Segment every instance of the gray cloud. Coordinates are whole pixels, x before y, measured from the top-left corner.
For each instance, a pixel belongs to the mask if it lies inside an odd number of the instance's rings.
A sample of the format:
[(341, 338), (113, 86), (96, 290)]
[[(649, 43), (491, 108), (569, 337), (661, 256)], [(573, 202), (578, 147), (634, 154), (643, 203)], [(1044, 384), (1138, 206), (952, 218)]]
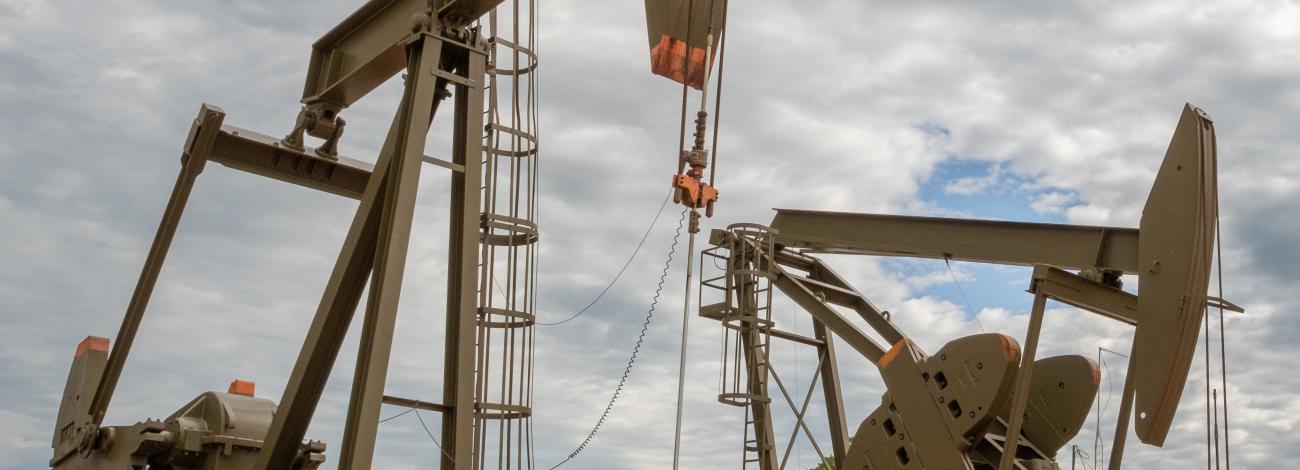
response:
[[(1300, 62), (1296, 3), (1217, 2), (1186, 8), (1170, 2), (918, 4), (844, 1), (813, 3), (763, 1), (732, 5), (719, 168), (722, 203), (715, 224), (769, 220), (771, 207), (946, 213), (942, 201), (924, 200), (919, 192), (939, 164), (956, 158), (990, 162), (1017, 182), (1074, 198), (1063, 214), (1070, 222), (1134, 225), (1184, 100), (1201, 105), (1215, 117), (1219, 138), (1228, 297), (1247, 306), (1249, 315), (1229, 317), (1235, 463), (1254, 469), (1297, 458), (1296, 379), (1284, 377), (1300, 327), (1286, 309), (1300, 301), (1294, 282), (1300, 257), (1294, 246), (1300, 173), (1294, 122), (1300, 99), (1294, 85)], [(222, 105), (230, 123), (276, 135), (291, 125), (311, 41), (352, 10), (357, 2), (148, 1), (86, 2), (0, 0), (0, 322), (0, 468), (39, 468), (48, 456), (49, 433), (72, 347), (86, 334), (113, 334), (178, 166), (179, 149), (199, 102)], [(203, 389), (219, 389), (235, 376), (257, 380), (260, 396), (278, 397), (355, 204), (213, 166), (201, 178), (108, 420), (118, 425), (168, 413)], [(542, 218), (541, 317), (558, 320), (586, 303), (625, 259), (657, 207), (674, 166), (680, 88), (648, 73), (640, 3), (552, 0), (541, 11)], [(537, 461), (543, 465), (563, 459), (594, 422), (624, 365), (677, 218), (671, 207), (628, 273), (596, 308), (572, 324), (538, 330)], [(671, 442), (673, 402), (682, 281), (679, 263), (669, 281), (639, 364), (610, 422), (573, 468), (665, 468)], [(399, 394), (432, 399), (439, 395), (446, 177), (431, 167), (425, 175), (389, 388)], [(873, 260), (836, 256), (833, 264), (895, 317), (929, 350), (978, 328), (959, 305), (933, 296), (925, 278), (895, 272)], [(685, 468), (733, 468), (739, 455), (741, 415), (713, 400), (717, 326), (693, 320)], [(1131, 444), (1128, 461), (1137, 466), (1190, 468), (1202, 459), (1204, 373), (1194, 366), (1177, 425), (1165, 450)], [(1046, 329), (1048, 353), (1094, 354), (1097, 345), (1124, 351), (1129, 333), (1118, 326), (1060, 309)], [(348, 113), (344, 154), (370, 160), (387, 127), (399, 90), (390, 83)], [(377, 465), (384, 468), (428, 467), (438, 454), (410, 416), (383, 425)], [(352, 337), (334, 372), (311, 437), (338, 443), (355, 345)], [(851, 419), (860, 419), (878, 403), (880, 384), (869, 363), (841, 352)], [(1008, 305), (978, 313), (983, 327), (1022, 337), (1027, 313)], [(815, 361), (809, 351), (775, 349), (784, 379), (806, 381)], [(810, 328), (787, 302), (778, 308), (779, 322), (800, 330)], [(434, 127), (430, 152), (446, 145), (445, 129)], [(812, 467), (811, 447), (802, 445), (803, 467)], [(1090, 434), (1075, 441), (1091, 450)]]

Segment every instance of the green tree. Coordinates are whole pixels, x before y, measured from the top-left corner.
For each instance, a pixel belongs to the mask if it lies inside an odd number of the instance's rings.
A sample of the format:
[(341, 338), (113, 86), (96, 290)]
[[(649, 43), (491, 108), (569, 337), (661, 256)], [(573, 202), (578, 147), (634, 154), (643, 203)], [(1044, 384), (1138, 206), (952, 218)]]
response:
[(826, 457), (825, 460), (811, 470), (836, 470), (837, 468), (833, 457)]

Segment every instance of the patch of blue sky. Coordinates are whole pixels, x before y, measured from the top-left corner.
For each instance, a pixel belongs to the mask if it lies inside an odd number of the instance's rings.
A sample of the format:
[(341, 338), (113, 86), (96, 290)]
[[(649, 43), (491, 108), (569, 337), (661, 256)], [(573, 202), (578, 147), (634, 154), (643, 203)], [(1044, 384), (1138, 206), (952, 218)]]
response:
[(969, 309), (966, 316), (976, 315), (984, 309), (999, 308), (1018, 313), (1028, 313), (1032, 303), (1032, 296), (1026, 293), (1033, 268), (1021, 266), (1008, 266), (969, 262), (951, 261), (951, 274), (943, 260), (928, 259), (891, 258), (885, 261), (885, 268), (906, 278), (925, 279), (915, 285), (918, 296), (930, 296), (948, 301), (964, 310)]
[[(954, 155), (940, 163), (921, 186), (919, 197), (940, 215), (986, 219), (1049, 223), (1065, 223), (1062, 211), (1048, 212), (1035, 210), (1033, 203), (1046, 194), (1064, 194), (1073, 197), (1071, 191), (1041, 186), (1031, 177), (1017, 174), (1006, 167), (1002, 162)], [(950, 273), (943, 260), (911, 259), (898, 258), (886, 260), (886, 268), (909, 278), (925, 279), (914, 284), (917, 294), (944, 299), (975, 314), (986, 308), (1000, 308), (1019, 313), (1026, 313), (1032, 305), (1032, 297), (1026, 293), (1032, 269), (1028, 267), (952, 261)], [(928, 122), (916, 125), (917, 129), (934, 138), (945, 139), (951, 132), (939, 124)]]
[(1044, 213), (1033, 210), (1032, 204), (1040, 196), (1050, 193), (1071, 193), (1059, 189), (1042, 187), (1035, 184), (1032, 179), (1009, 171), (1001, 162), (957, 157), (952, 157), (940, 163), (920, 188), (920, 197), (943, 212), (984, 219), (1008, 220), (1032, 222), (1061, 223), (1065, 221), (1062, 213)]

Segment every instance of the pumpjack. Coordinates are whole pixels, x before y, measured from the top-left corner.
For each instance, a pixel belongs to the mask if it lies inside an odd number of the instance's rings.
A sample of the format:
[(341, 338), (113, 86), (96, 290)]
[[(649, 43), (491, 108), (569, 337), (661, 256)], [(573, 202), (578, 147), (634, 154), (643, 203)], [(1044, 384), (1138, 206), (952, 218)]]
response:
[[(537, 59), (517, 25), (512, 36), (497, 36), (497, 5), (513, 1), (512, 20), (532, 29), (530, 0), (369, 0), (314, 44), (299, 115), (286, 137), (276, 138), (226, 124), (224, 110), (204, 104), (193, 123), (181, 157), (181, 169), (112, 348), (106, 338), (89, 337), (77, 348), (54, 430), (51, 469), (312, 469), (324, 462), (325, 444), (304, 438), (362, 296), (369, 287), (338, 469), (370, 468), (382, 404), (393, 404), (442, 414), (442, 467), (470, 468), (499, 444), (500, 468), (519, 468), (530, 444), (532, 307), (528, 286), (538, 233), (533, 216), (536, 201), (528, 195), (535, 176), (536, 139), (530, 79)], [(254, 396), (253, 383), (236, 380), (227, 391), (205, 392), (167, 417), (126, 426), (106, 426), (102, 423), (194, 184), (208, 161), (360, 202), (280, 402)], [(444, 384), (442, 403), (388, 395), (384, 390), (421, 166), (426, 163), (451, 171)], [(346, 124), (340, 113), (400, 73), (404, 91), (384, 145), (373, 164), (340, 155), (338, 144)], [(441, 158), (424, 154), (430, 124), (448, 98), (452, 98), (452, 155)], [(479, 280), (505, 278), (509, 289), (505, 300), (492, 296)], [(495, 424), (510, 434), (510, 442), (489, 442), (486, 428)], [(515, 100), (514, 114), (496, 112), (498, 93)], [(493, 274), (493, 259), (511, 265), (507, 274)], [(323, 141), (313, 149), (306, 144), (308, 135)], [(507, 173), (519, 181), (496, 178)]]
[[(785, 463), (773, 435), (770, 384), (774, 379), (797, 419), (785, 455), (800, 431), (816, 443), (804, 420), (809, 398), (796, 407), (767, 354), (772, 337), (815, 347), (820, 358), (816, 377), (822, 381), (833, 458), (840, 469), (1056, 469), (1055, 456), (1079, 431), (1091, 408), (1101, 376), (1097, 364), (1082, 356), (1036, 357), (1047, 301), (1057, 301), (1135, 328), (1109, 468), (1119, 468), (1131, 417), (1136, 416), (1135, 431), (1141, 442), (1159, 447), (1166, 439), (1187, 378), (1206, 306), (1241, 311), (1235, 304), (1207, 295), (1217, 216), (1216, 155), (1213, 121), (1200, 109), (1186, 105), (1145, 206), (1139, 228), (1104, 227), (778, 209), (771, 225), (737, 224), (713, 232), (705, 258), (726, 266), (719, 275), (701, 279), (701, 288), (721, 300), (701, 306), (699, 315), (722, 323), (728, 360), (724, 361), (719, 402), (746, 408), (745, 466), (776, 470)], [(981, 334), (955, 339), (934, 352), (925, 352), (878, 307), (821, 259), (819, 253), (931, 258), (1034, 267), (1028, 291), (1035, 297), (1024, 345), (1004, 334)], [(846, 397), (841, 388), (834, 342), (841, 341), (877, 369), (887, 389), (876, 409), (853, 429), (845, 419)], [(813, 318), (814, 337), (780, 329), (771, 316), (773, 292), (780, 292)], [(1122, 290), (1121, 275), (1138, 276), (1137, 294)], [(885, 344), (858, 328), (863, 321)]]
[[(1082, 356), (1036, 357), (1047, 301), (1057, 301), (1135, 328), (1110, 463), (1112, 469), (1119, 468), (1131, 418), (1136, 415), (1135, 432), (1144, 444), (1163, 446), (1182, 393), (1197, 342), (1197, 331), (1207, 307), (1242, 311), (1233, 303), (1207, 295), (1218, 217), (1216, 145), (1213, 122), (1203, 110), (1188, 104), (1183, 110), (1145, 206), (1139, 228), (1105, 227), (778, 209), (770, 224), (738, 223), (713, 232), (700, 260), (701, 279), (699, 315), (722, 324), (723, 357), (717, 401), (745, 409), (742, 468), (783, 469), (801, 432), (824, 459), (829, 458), (840, 469), (1036, 469), (1054, 467), (1056, 453), (1077, 434), (1087, 417), (1101, 377), (1097, 364)], [(873, 303), (817, 255), (840, 254), (930, 258), (1034, 267), (1028, 291), (1035, 297), (1023, 348), (1015, 338), (1001, 334), (982, 334), (955, 339), (934, 352), (926, 352)], [(687, 86), (707, 92), (717, 38), (725, 38), (727, 0), (645, 0), (651, 71)], [(886, 389), (876, 409), (854, 429), (847, 422), (834, 342), (841, 341), (878, 371)], [(818, 366), (802, 404), (797, 404), (778, 374), (769, 352), (772, 337), (817, 348)], [(779, 291), (812, 318), (812, 337), (781, 329), (772, 317), (772, 298)], [(826, 457), (804, 419), (816, 381), (821, 380), (832, 452)], [(717, 191), (697, 181), (702, 165), (692, 164), (692, 170), (676, 178), (685, 203), (704, 201), (711, 210)], [(782, 452), (777, 444), (772, 420), (773, 382), (793, 415), (795, 423)], [(1138, 276), (1137, 294), (1121, 289), (1125, 274)], [(697, 120), (696, 153), (701, 149), (703, 109)], [(863, 322), (876, 337), (858, 327)]]

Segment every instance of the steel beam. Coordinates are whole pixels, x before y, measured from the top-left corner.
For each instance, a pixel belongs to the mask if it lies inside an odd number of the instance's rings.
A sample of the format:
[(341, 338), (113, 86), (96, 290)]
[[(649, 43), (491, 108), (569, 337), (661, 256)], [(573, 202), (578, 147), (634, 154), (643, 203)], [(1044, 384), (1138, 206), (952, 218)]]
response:
[(310, 149), (296, 150), (283, 145), (280, 139), (225, 124), (216, 137), (208, 159), (228, 167), (302, 186), (355, 199), (361, 198), (373, 168), (371, 164), (341, 156), (325, 157)]
[(383, 195), (387, 193), (388, 175), (405, 115), (403, 109), (398, 109), (383, 148), (380, 153), (373, 173), (367, 184), (313, 320), (287, 384), (260, 454), (257, 469), (264, 470), (291, 468), (300, 442), (305, 434), (330, 374), (373, 266), (382, 211)]
[(839, 377), (833, 337), (828, 332), (826, 327), (820, 322), (814, 319), (813, 326), (815, 337), (823, 342), (822, 346), (818, 348), (821, 355), (825, 358), (821, 364), (821, 379), (829, 431), (836, 468), (842, 468), (849, 443), (849, 436), (844, 409), (843, 394)]
[(454, 129), (452, 147), (452, 163), (464, 169), (451, 173), (448, 261), (448, 277), (444, 366), (443, 403), (451, 409), (442, 419), (442, 468), (455, 468), (459, 465), (468, 465), (472, 460), (475, 405), (475, 377), (478, 268), (480, 229), (484, 93), (482, 79), (486, 73), (486, 51), (478, 47), (462, 48), (464, 56), (460, 59), (460, 75), (473, 79), (454, 85)]
[(1114, 436), (1112, 440), (1112, 448), (1109, 463), (1109, 470), (1120, 470), (1127, 438), (1129, 426), (1133, 413), (1133, 407), (1136, 387), (1137, 356), (1138, 352), (1136, 342), (1131, 348), (1128, 367), (1126, 371), (1125, 380), (1123, 388), (1119, 413)]
[(341, 448), (339, 469), (369, 469), (371, 464), (388, 368), (407, 253), (411, 232), (423, 152), (434, 109), (436, 86), (432, 71), (438, 67), (442, 51), (441, 40), (424, 35), (408, 49), (409, 57), (406, 93), (395, 146), (392, 150), (384, 195), (373, 271), (363, 324), (351, 395)]
[(788, 247), (805, 248), (815, 252), (932, 258), (1019, 265), (1045, 264), (1070, 269), (1094, 267), (1131, 273), (1138, 273), (1138, 230), (1130, 228), (1098, 227), (1016, 222), (778, 209), (771, 226), (778, 232), (777, 242)]
[(434, 16), (441, 18), (453, 17), (453, 23), (466, 24), (482, 16), (500, 4), (503, 0), (370, 0), (313, 44), (313, 50), (303, 94), (303, 103), (339, 109), (348, 107), (405, 68), (405, 45), (416, 38), (411, 32), (424, 26), (413, 23), (426, 12), (436, 12)]
[(1016, 459), (1020, 438), (1020, 432), (1026, 416), (1025, 411), (1029, 398), (1030, 388), (1038, 343), (1042, 325), (1046, 301), (1048, 296), (1041, 292), (1036, 292), (1026, 339), (1020, 366), (1017, 372), (1010, 417), (998, 470), (1014, 470), (1017, 466)]
[(387, 395), (383, 395), (382, 400), (383, 404), (398, 406), (402, 407), (419, 409), (433, 412), (442, 413), (450, 411), (450, 408), (441, 404), (406, 398)]
[[(1029, 396), (1035, 358), (1047, 300), (1052, 299), (1134, 326), (1141, 324), (1136, 296), (1113, 287), (1089, 280), (1052, 266), (1039, 265), (1035, 267), (1029, 291), (1035, 296), (1020, 367), (1016, 377), (1016, 383), (999, 470), (1009, 470), (1014, 468), (1015, 454)], [(1126, 379), (1124, 395), (1121, 405), (1121, 416), (1117, 429), (1127, 429), (1128, 419), (1123, 413), (1131, 413), (1134, 381)], [(1130, 376), (1134, 372), (1136, 346), (1130, 356)], [(1122, 448), (1123, 438), (1116, 443)]]
[[(848, 294), (847, 298), (841, 300), (839, 304), (853, 309), (887, 342), (896, 343), (906, 337), (886, 316), (886, 313), (879, 309), (864, 295), (853, 287), (841, 276), (821, 260), (814, 260), (815, 262), (811, 268), (810, 279), (829, 287), (831, 291), (837, 290)], [(827, 300), (836, 303), (836, 296), (824, 293)]]
[(774, 266), (777, 276), (773, 284), (806, 311), (847, 343), (852, 348), (873, 362), (878, 361), (886, 351), (878, 345), (862, 331), (822, 301), (811, 291), (783, 269), (778, 266)]
[(370, 0), (314, 43), (303, 94), (303, 103), (308, 104), (321, 103), (342, 109), (349, 106), (406, 67), (405, 40), (412, 32), (411, 22), (413, 17), (431, 8), (435, 0)]
[(1119, 289), (1089, 280), (1055, 267), (1040, 265), (1035, 267), (1033, 275), (1034, 290), (1042, 293), (1055, 300), (1134, 326), (1139, 324), (1143, 316), (1138, 306), (1138, 296)]
[(183, 151), (181, 168), (143, 267), (107, 361), (104, 372), (101, 376), (93, 396), (89, 398), (88, 418), (91, 424), (84, 427), (84, 432), (97, 432), (103, 420), (155, 286), (197, 177), (203, 170), (225, 116), (224, 111), (217, 107), (205, 104), (201, 108), (192, 126)]

